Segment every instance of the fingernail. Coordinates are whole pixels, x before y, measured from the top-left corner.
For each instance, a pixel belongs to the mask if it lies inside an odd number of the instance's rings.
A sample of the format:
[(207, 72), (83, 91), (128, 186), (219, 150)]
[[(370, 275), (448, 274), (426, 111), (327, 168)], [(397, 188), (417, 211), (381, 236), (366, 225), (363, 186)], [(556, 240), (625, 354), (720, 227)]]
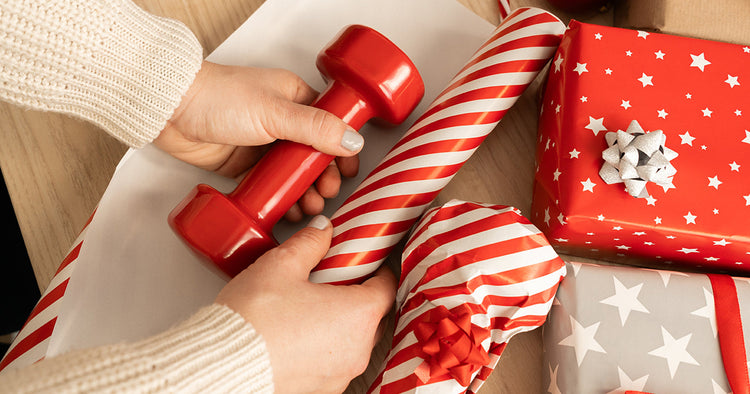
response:
[(323, 215), (318, 215), (311, 219), (307, 226), (308, 227), (312, 227), (320, 230), (324, 230), (329, 226), (330, 222), (328, 218)]
[(357, 152), (362, 148), (364, 141), (363, 137), (358, 133), (349, 127), (345, 132), (341, 140), (341, 146), (348, 150), (352, 152)]

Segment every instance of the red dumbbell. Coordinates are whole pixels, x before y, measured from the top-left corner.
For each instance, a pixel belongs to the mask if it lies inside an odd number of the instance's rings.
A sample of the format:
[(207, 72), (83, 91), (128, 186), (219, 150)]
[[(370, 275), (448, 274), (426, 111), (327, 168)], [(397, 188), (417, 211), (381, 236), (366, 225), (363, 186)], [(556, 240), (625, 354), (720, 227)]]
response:
[[(235, 276), (265, 252), (278, 244), (271, 233), (275, 224), (316, 180), (334, 158), (309, 146), (287, 141), (280, 141), (254, 166), (233, 192), (225, 195), (205, 184), (198, 184), (169, 215), (169, 224), (195, 252), (206, 257), (220, 270), (231, 277)], [(414, 64), (398, 47), (373, 29), (358, 24), (346, 28), (318, 55), (316, 64), (328, 86), (312, 105), (340, 117), (354, 129), (358, 129), (371, 118), (378, 117), (392, 124), (402, 123), (417, 105), (424, 93), (424, 84)]]

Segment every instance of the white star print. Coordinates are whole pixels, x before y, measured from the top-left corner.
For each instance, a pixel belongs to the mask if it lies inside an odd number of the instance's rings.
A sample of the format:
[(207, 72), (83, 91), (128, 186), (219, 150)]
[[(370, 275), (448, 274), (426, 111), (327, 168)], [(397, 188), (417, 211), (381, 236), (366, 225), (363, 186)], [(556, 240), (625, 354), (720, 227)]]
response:
[(549, 212), (549, 208), (546, 208), (545, 211), (545, 215), (544, 220), (545, 224), (549, 227), (549, 222), (551, 218)]
[(652, 242), (648, 241), (644, 241), (645, 246), (646, 245), (652, 246), (655, 244)]
[(712, 112), (714, 112), (709, 109), (710, 108), (706, 108), (700, 111), (702, 112), (704, 117), (711, 117)]
[(587, 63), (576, 63), (576, 66), (573, 71), (578, 73), (580, 77), (581, 74), (585, 72), (588, 72), (587, 68)]
[(614, 295), (600, 301), (600, 303), (616, 307), (618, 310), (622, 326), (624, 327), (629, 316), (630, 312), (634, 311), (646, 313), (650, 313), (641, 302), (637, 299), (643, 285), (643, 283), (637, 285), (629, 288), (625, 287), (616, 277), (613, 277), (615, 291)]
[(638, 37), (646, 39), (649, 34), (648, 32), (642, 31), (638, 31)]
[(555, 59), (554, 64), (554, 72), (559, 72), (561, 67), (561, 65), (564, 59), (559, 53), (557, 59)]
[(626, 51), (626, 56), (632, 56), (632, 52), (629, 50)]
[(561, 109), (561, 105), (557, 104), (559, 105), (556, 105), (555, 110), (556, 113), (559, 113)]
[(710, 187), (714, 187), (717, 191), (719, 186), (719, 185), (723, 183), (718, 178), (718, 176), (713, 176), (715, 177), (708, 177), (709, 182), (708, 186)]
[(553, 174), (553, 181), (558, 181), (561, 174), (561, 171), (560, 173), (559, 168), (557, 168)]
[(705, 59), (704, 54), (705, 53), (700, 53), (702, 54), (696, 55), (698, 56), (690, 54), (691, 58), (692, 58), (692, 62), (689, 67), (696, 67), (700, 69), (702, 71), (704, 71), (705, 66), (711, 64), (708, 60)]
[(696, 224), (695, 219), (698, 217), (694, 215), (689, 211), (684, 217), (686, 221), (686, 224)]
[(659, 119), (660, 118), (666, 119), (666, 116), (669, 114), (663, 109), (657, 111)]
[(741, 110), (738, 109), (734, 111), (735, 115), (737, 116), (741, 116), (742, 114)]
[(595, 39), (597, 40), (601, 40), (603, 36), (601, 35), (603, 34), (597, 33), (595, 35)]
[(620, 106), (624, 108), (625, 109), (627, 109), (631, 107), (629, 100), (622, 100), (622, 102)]
[(642, 73), (642, 76), (637, 80), (640, 81), (642, 83), (643, 87), (645, 87), (649, 85), (654, 86), (652, 80), (653, 76), (649, 76), (644, 73)]
[(573, 150), (569, 152), (570, 157), (571, 159), (575, 158), (579, 158), (580, 151), (578, 151), (574, 148)]
[(650, 205), (655, 206), (655, 202), (658, 200), (650, 195), (649, 195), (646, 197), (647, 205)]
[(732, 172), (733, 171), (739, 172), (740, 165), (735, 162), (737, 161), (733, 161), (733, 162), (729, 164)]
[(607, 393), (608, 394), (620, 394), (629, 391), (637, 391), (639, 392), (643, 390), (648, 379), (649, 375), (645, 375), (635, 380), (630, 379), (630, 378), (618, 365), (618, 369), (619, 381), (620, 387)]
[(744, 143), (750, 144), (750, 131), (746, 130), (745, 131), (745, 138), (741, 141)]
[(657, 216), (654, 220), (655, 222), (655, 224), (661, 224), (662, 222), (662, 218), (661, 218)]
[(687, 93), (686, 96), (687, 99), (691, 99), (692, 97), (693, 96), (689, 93)]
[(580, 182), (583, 186), (583, 190), (581, 191), (588, 191), (592, 193), (594, 192), (593, 189), (596, 184), (591, 181), (590, 178), (587, 178), (586, 181), (582, 181)]
[(603, 221), (605, 220), (605, 216), (601, 214), (600, 215), (599, 214), (597, 218), (599, 221)]
[(630, 249), (630, 247), (625, 245), (617, 245), (616, 248), (622, 250), (626, 250)]
[(573, 347), (574, 349), (578, 366), (580, 366), (588, 351), (592, 351), (606, 354), (606, 352), (594, 338), (598, 329), (600, 322), (597, 322), (589, 326), (584, 327), (570, 315), (570, 321), (572, 332), (569, 336), (565, 338), (558, 343), (560, 345)]
[(638, 231), (639, 232), (634, 232), (633, 235), (637, 236), (641, 236), (646, 235), (646, 232)]
[(715, 208), (714, 207), (713, 212), (715, 215), (718, 214), (719, 214), (719, 210)]
[(564, 219), (565, 219), (564, 215), (561, 213), (560, 213), (557, 218), (560, 223), (560, 224), (564, 225), (567, 224)]
[(722, 239), (718, 241), (713, 241), (713, 244), (717, 246), (725, 246), (732, 243), (733, 242), (726, 241), (726, 239)]
[(585, 126), (585, 128), (591, 130), (594, 134), (596, 137), (598, 134), (598, 132), (607, 130), (603, 123), (604, 117), (596, 119), (591, 116), (589, 116), (589, 122), (587, 126)]
[(555, 238), (554, 240), (560, 243), (563, 243), (568, 242), (568, 239), (562, 238)]
[(743, 51), (746, 53), (750, 53), (750, 47), (746, 47), (748, 46), (744, 47), (743, 46)]
[(692, 312), (691, 311), (691, 315), (707, 318), (708, 320), (715, 338), (717, 337), (717, 330), (716, 315), (714, 305), (714, 298), (712, 294), (705, 288), (703, 288), (704, 297), (706, 305)]
[(605, 70), (605, 74), (608, 75), (612, 75), (612, 70), (608, 68), (606, 69)]
[(712, 257), (705, 257), (707, 258), (703, 258), (707, 261), (718, 261), (719, 259), (720, 258)]
[(738, 76), (734, 76), (728, 75), (728, 77), (726, 81), (723, 81), (731, 86), (729, 87), (732, 88), (735, 86), (740, 85), (740, 84), (738, 81)]
[(660, 50), (658, 50), (658, 51), (654, 53), (656, 57), (656, 59), (664, 60), (665, 53), (664, 53)]
[(676, 340), (663, 326), (661, 328), (664, 345), (648, 353), (650, 355), (666, 359), (667, 364), (672, 378), (673, 378), (680, 364), (683, 363), (699, 366), (700, 365), (689, 353), (686, 349), (689, 343), (692, 334), (688, 334)]
[(557, 377), (558, 369), (559, 365), (555, 366), (554, 371), (552, 368), (551, 364), (549, 365), (550, 375), (550, 383), (547, 389), (547, 393), (554, 394), (562, 394), (557, 383)]
[(692, 146), (692, 142), (696, 139), (690, 135), (688, 131), (687, 130), (684, 134), (680, 134), (678, 135), (681, 139), (681, 144), (687, 144), (691, 146)]
[(750, 206), (750, 194), (746, 196), (743, 196), (744, 200), (745, 198), (746, 204), (744, 205), (749, 206)]
[(698, 249), (696, 248), (687, 248), (683, 247), (682, 249), (676, 251), (686, 254), (694, 253), (698, 253)]
[(581, 96), (580, 101), (583, 102), (587, 102), (588, 98), (585, 96)]
[(675, 239), (676, 237), (672, 235), (669, 235), (665, 237), (668, 239)]

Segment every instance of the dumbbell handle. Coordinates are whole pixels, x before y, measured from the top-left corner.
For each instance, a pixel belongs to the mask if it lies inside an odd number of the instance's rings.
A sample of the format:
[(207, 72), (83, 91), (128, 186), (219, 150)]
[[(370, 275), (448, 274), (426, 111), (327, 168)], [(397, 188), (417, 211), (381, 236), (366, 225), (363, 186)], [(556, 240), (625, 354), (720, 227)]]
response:
[[(320, 152), (309, 146), (289, 141), (278, 141), (261, 159), (244, 178), (237, 187), (228, 197), (264, 230), (270, 234), (273, 227), (314, 182), (333, 160), (334, 156)], [(325, 110), (342, 119), (357, 131), (376, 113), (352, 88), (338, 81), (333, 81), (323, 93), (312, 103), (314, 107)]]

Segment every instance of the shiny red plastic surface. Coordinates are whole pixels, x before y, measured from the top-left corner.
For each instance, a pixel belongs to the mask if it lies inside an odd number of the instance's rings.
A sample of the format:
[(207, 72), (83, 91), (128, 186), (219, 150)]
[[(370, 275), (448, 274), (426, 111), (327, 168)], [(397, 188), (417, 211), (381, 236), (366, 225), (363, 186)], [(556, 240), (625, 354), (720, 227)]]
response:
[[(232, 278), (266, 251), (278, 244), (271, 234), (275, 224), (317, 179), (334, 157), (320, 152), (308, 146), (288, 141), (279, 141), (248, 173), (233, 192), (225, 195), (206, 185), (199, 185), (169, 214), (169, 223), (178, 235), (198, 254), (205, 257), (222, 272)], [(346, 28), (319, 53), (316, 64), (328, 86), (312, 105), (325, 110), (341, 118), (353, 128), (358, 129), (371, 118), (378, 117), (392, 124), (402, 123), (417, 105), (424, 93), (423, 82), (415, 66), (403, 52), (385, 37), (371, 28), (359, 25), (353, 25)]]

